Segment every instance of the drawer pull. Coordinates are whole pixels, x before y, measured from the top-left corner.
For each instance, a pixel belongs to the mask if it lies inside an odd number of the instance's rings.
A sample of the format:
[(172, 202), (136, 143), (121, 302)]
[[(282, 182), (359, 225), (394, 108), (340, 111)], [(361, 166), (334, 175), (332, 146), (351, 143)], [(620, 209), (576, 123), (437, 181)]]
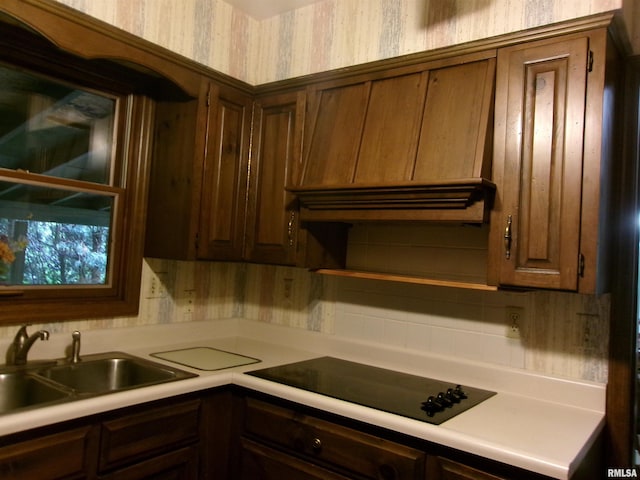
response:
[(319, 438), (315, 438), (312, 442), (312, 449), (315, 453), (319, 453), (321, 451), (322, 447), (322, 443), (320, 439)]

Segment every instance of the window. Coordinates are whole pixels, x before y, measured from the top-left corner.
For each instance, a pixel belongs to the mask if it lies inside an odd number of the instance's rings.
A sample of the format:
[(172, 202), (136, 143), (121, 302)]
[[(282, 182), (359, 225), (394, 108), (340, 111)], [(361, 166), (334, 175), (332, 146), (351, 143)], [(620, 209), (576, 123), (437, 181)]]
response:
[[(145, 213), (155, 98), (185, 95), (179, 87), (135, 61), (136, 54), (145, 61), (156, 57), (130, 47), (129, 58), (118, 61), (95, 57), (95, 49), (86, 55), (73, 55), (61, 49), (34, 30), (32, 21), (16, 20), (18, 16), (32, 14), (45, 30), (52, 28), (63, 44), (93, 49), (116, 41), (94, 25), (84, 28), (84, 16), (76, 22), (66, 10), (59, 16), (29, 4), (0, 4), (0, 324), (135, 315), (138, 309), (144, 238)], [(1, 11), (15, 9), (10, 16)]]
[(51, 285), (106, 284), (110, 283), (109, 258), (113, 257), (111, 237), (111, 218), (122, 190), (115, 186), (113, 177), (114, 139), (119, 136), (114, 124), (119, 103), (117, 98), (89, 91), (32, 73), (0, 65), (0, 170), (0, 237), (6, 256), (0, 258), (0, 281), (6, 285)]

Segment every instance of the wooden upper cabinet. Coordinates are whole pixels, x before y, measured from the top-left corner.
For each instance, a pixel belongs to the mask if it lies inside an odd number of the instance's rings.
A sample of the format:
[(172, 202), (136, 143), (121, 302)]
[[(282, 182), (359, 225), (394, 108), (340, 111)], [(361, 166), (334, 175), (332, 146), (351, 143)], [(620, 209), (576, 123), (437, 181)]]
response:
[[(309, 87), (309, 116), (306, 129), (303, 168), (299, 181), (290, 188), (301, 199), (303, 219), (320, 221), (389, 220), (448, 220), (482, 222), (486, 220), (483, 200), (487, 198), (483, 192), (494, 188), (489, 179), (491, 154), (491, 120), (495, 67), (492, 51), (481, 54), (434, 62), (331, 81)], [(438, 216), (446, 208), (450, 217)], [(479, 208), (468, 210), (476, 201)]]
[(496, 95), (494, 179), (499, 188), (491, 220), (490, 282), (507, 285), (591, 292), (596, 290), (596, 272), (598, 264), (599, 222), (598, 217), (602, 211), (601, 193), (607, 164), (601, 153), (603, 95), (606, 33), (594, 33), (518, 45), (500, 50), (498, 56)]
[(230, 88), (211, 83), (207, 103), (209, 107), (207, 118), (205, 151), (202, 182), (200, 228), (198, 233), (197, 254), (199, 259), (241, 260), (243, 254), (246, 212), (246, 200), (248, 177), (248, 166), (251, 124), (252, 100), (251, 96)]
[(249, 189), (246, 227), (247, 231), (244, 258), (249, 261), (262, 263), (298, 266), (312, 268), (326, 267), (343, 268), (345, 263), (347, 226), (342, 224), (301, 225), (298, 203), (294, 195), (284, 188), (300, 175), (303, 131), (305, 116), (306, 92), (302, 89), (297, 91), (260, 95), (255, 99), (252, 132), (252, 148), (250, 164)]
[(298, 211), (294, 196), (284, 189), (299, 167), (301, 153), (302, 125), (304, 114), (304, 91), (259, 97), (255, 102), (250, 175), (249, 202), (247, 221), (246, 259), (250, 261), (294, 265), (296, 260), (298, 237)]
[(196, 241), (199, 225), (200, 197), (204, 143), (203, 131), (206, 124), (206, 106), (207, 82), (200, 97), (187, 102), (179, 102), (165, 101), (157, 103), (154, 137), (154, 149), (149, 186), (149, 201), (148, 205), (144, 255), (148, 257), (167, 258), (182, 260), (193, 260), (196, 256)]
[(198, 98), (187, 102), (159, 102), (156, 111), (154, 154), (150, 183), (150, 191), (145, 256), (185, 260), (207, 259), (238, 260), (242, 258), (246, 204), (248, 157), (252, 100), (251, 96), (238, 89), (218, 83), (204, 76), (200, 76), (201, 86)]

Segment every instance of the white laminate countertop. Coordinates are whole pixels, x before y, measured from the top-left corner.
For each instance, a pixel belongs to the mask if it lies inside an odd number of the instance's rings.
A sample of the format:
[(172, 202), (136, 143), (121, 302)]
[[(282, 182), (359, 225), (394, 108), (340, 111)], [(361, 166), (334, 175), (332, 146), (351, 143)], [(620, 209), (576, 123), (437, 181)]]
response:
[[(101, 412), (167, 397), (230, 384), (238, 385), (481, 456), (559, 479), (569, 479), (605, 424), (605, 385), (538, 375), (523, 371), (434, 356), (371, 344), (344, 340), (333, 336), (239, 319), (91, 331), (83, 333), (81, 354), (121, 351), (196, 373), (198, 377), (0, 416), (0, 436)], [(325, 355), (495, 391), (497, 395), (439, 425), (433, 425), (250, 376), (243, 372), (319, 357)], [(209, 347), (260, 359), (260, 363), (212, 371), (193, 369), (151, 356), (152, 353), (191, 347)], [(31, 359), (61, 358), (71, 336), (52, 334), (49, 342), (39, 342), (32, 348)]]

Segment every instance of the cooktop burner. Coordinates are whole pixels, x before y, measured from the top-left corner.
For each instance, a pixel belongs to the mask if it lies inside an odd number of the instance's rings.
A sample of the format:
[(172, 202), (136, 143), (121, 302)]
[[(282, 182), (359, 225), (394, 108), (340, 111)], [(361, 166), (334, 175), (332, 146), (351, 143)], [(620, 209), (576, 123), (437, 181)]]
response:
[(313, 359), (249, 372), (247, 374), (268, 380), (388, 412), (437, 425), (480, 403), (496, 393), (488, 391), (366, 365), (330, 357), (321, 357)]

